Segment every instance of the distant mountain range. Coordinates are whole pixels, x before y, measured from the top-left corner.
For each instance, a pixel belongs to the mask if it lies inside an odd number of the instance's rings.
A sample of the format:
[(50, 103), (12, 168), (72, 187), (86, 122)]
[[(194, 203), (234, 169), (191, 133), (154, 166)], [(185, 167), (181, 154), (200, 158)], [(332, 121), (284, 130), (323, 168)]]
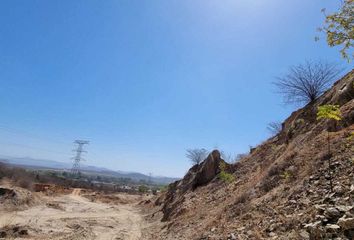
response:
[[(135, 181), (140, 181), (142, 180), (147, 181), (151, 180), (153, 182), (159, 184), (168, 184), (179, 179), (175, 178), (160, 176), (151, 176), (151, 177), (141, 173), (133, 172), (116, 171), (110, 170), (106, 168), (92, 166), (81, 164), (80, 169), (83, 172), (95, 173), (99, 175), (113, 176), (120, 178), (129, 178)], [(25, 157), (20, 158), (18, 157), (0, 156), (0, 162), (8, 164), (20, 166), (26, 168), (54, 169), (70, 171), (72, 164), (70, 163), (60, 162), (49, 160), (40, 159), (36, 159)]]

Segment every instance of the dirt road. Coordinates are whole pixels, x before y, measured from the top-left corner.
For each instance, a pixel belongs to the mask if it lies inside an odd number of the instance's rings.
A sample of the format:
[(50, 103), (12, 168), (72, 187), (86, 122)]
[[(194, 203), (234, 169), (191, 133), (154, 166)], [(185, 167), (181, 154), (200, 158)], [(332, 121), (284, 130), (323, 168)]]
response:
[(125, 204), (112, 205), (96, 202), (92, 202), (85, 198), (80, 196), (80, 190), (74, 189), (72, 194), (52, 198), (50, 201), (38, 206), (33, 207), (27, 210), (14, 213), (6, 213), (0, 215), (0, 226), (18, 224), (29, 229), (30, 239), (100, 239), (104, 240), (113, 239), (117, 239), (132, 240), (141, 239), (141, 230), (144, 226), (144, 221), (138, 211), (133, 205)]

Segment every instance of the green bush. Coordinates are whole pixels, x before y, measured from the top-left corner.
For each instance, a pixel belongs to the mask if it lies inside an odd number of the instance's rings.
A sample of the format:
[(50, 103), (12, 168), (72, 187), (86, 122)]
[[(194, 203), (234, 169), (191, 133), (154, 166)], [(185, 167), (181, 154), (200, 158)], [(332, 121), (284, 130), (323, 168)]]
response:
[(234, 181), (234, 176), (231, 174), (224, 171), (221, 171), (219, 175), (219, 176), (222, 181), (230, 183), (230, 182)]
[(220, 163), (220, 168), (221, 172), (219, 174), (219, 178), (223, 181), (229, 183), (235, 180), (234, 176), (231, 174), (226, 172), (226, 164), (223, 162)]
[(292, 173), (289, 171), (285, 171), (280, 175), (284, 180), (288, 180), (292, 177)]
[(166, 192), (168, 189), (168, 185), (163, 185), (165, 186), (162, 186), (158, 189), (162, 192)]
[(144, 185), (140, 185), (138, 189), (139, 192), (142, 193), (146, 193), (148, 191), (148, 187)]

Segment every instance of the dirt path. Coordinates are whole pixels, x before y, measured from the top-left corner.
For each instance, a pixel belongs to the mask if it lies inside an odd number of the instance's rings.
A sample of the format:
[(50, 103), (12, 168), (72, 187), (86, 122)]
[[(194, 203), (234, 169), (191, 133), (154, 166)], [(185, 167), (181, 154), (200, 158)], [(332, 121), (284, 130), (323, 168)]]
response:
[(75, 189), (72, 194), (54, 198), (46, 204), (36, 206), (24, 211), (20, 211), (16, 213), (8, 213), (0, 215), (0, 225), (11, 224), (18, 224), (22, 226), (26, 226), (30, 229), (29, 232), (32, 239), (103, 239), (114, 239), (135, 240), (141, 238), (141, 230), (144, 226), (144, 221), (136, 208), (132, 205), (112, 205), (101, 203), (91, 202), (87, 199), (80, 196), (80, 189)]

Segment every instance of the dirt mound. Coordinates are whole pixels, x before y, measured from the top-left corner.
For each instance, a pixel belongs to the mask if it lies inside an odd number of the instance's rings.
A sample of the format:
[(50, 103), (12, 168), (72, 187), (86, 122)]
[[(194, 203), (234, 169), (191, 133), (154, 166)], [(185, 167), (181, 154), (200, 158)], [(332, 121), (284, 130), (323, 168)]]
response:
[[(37, 205), (23, 211), (18, 211), (0, 212), (0, 233), (7, 238), (14, 239), (55, 239), (59, 240), (96, 239), (119, 239), (134, 240), (141, 239), (141, 229), (146, 225), (136, 208), (129, 204), (107, 204), (99, 202), (92, 202), (80, 195), (69, 194), (59, 196), (45, 197), (49, 202)], [(28, 230), (28, 236), (25, 235), (21, 236), (16, 234), (21, 233), (25, 234), (26, 232), (20, 230)]]
[(82, 197), (84, 197), (88, 199), (92, 202), (97, 202), (109, 204), (134, 204), (139, 202), (143, 200), (144, 198), (143, 196), (139, 195), (133, 195), (121, 193), (113, 194), (105, 194), (100, 192), (97, 192), (93, 193), (87, 193), (82, 195)]
[(47, 184), (39, 183), (35, 183), (33, 186), (33, 190), (36, 192), (41, 192), (46, 195), (50, 196), (57, 195), (65, 194), (69, 194), (72, 190), (71, 188), (58, 185), (54, 184)]
[[(154, 203), (152, 219), (160, 209), (163, 213), (162, 220), (168, 221), (151, 236), (158, 236), (162, 239), (294, 239), (354, 239), (354, 155), (354, 70), (338, 81), (335, 85), (316, 101), (295, 112), (284, 122), (281, 132), (258, 146), (231, 169), (236, 180), (231, 183), (225, 183), (217, 178), (195, 185), (200, 166), (193, 166), (182, 180), (170, 185), (167, 192), (160, 196)], [(317, 121), (316, 116), (318, 105), (333, 104), (340, 105), (342, 120), (335, 125), (325, 120)], [(328, 145), (327, 138), (329, 134), (332, 154), (327, 154)], [(334, 184), (331, 190), (330, 178)]]
[(0, 195), (1, 199), (7, 199), (14, 198), (16, 194), (14, 190), (12, 189), (11, 189), (0, 187)]
[(16, 187), (11, 188), (2, 186), (0, 186), (0, 209), (7, 210), (13, 210), (18, 209), (16, 210), (24, 209), (29, 206), (32, 206), (36, 204), (40, 201), (38, 196), (27, 190), (22, 188)]

